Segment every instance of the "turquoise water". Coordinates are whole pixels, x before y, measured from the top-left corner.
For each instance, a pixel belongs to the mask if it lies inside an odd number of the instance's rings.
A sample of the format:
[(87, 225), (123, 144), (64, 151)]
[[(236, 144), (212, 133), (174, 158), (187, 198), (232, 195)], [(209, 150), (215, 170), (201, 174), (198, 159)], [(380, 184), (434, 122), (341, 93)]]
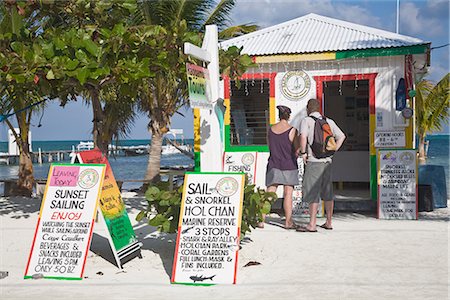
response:
[[(148, 155), (140, 156), (126, 156), (110, 157), (109, 161), (114, 173), (116, 180), (142, 180), (145, 175), (148, 162)], [(39, 147), (42, 151), (61, 150), (71, 150), (72, 146), (76, 147), (80, 141), (33, 141), (32, 149), (36, 152)], [(161, 158), (161, 167), (173, 167), (177, 166), (184, 167), (191, 167), (195, 163), (192, 159), (182, 154), (176, 154), (172, 155), (163, 155)], [(18, 175), (18, 165), (8, 165), (0, 164), (0, 179), (11, 178), (16, 178)], [(34, 163), (34, 175), (36, 179), (46, 179), (49, 171), (49, 164), (45, 163), (41, 165)], [(123, 140), (117, 144), (121, 146), (133, 146), (148, 145), (150, 140)], [(124, 189), (130, 189), (137, 188), (142, 184), (138, 183), (124, 183)], [(8, 145), (4, 142), (0, 142), (0, 152), (7, 152)], [(193, 139), (188, 139), (183, 142), (193, 145)]]
[[(139, 180), (144, 178), (148, 161), (148, 156), (144, 155), (145, 156), (123, 157), (110, 158), (110, 163), (113, 169), (115, 176), (118, 180), (135, 179)], [(450, 196), (449, 158), (450, 145), (449, 135), (433, 135), (428, 137), (429, 145), (427, 164), (443, 166), (446, 174), (447, 192)], [(40, 147), (42, 151), (57, 150), (70, 150), (80, 142), (79, 140), (75, 141), (34, 141), (32, 146), (35, 152)], [(193, 160), (182, 154), (162, 156), (161, 164), (163, 167), (184, 166), (191, 166), (194, 164)], [(18, 166), (12, 166), (0, 165), (0, 179), (11, 178), (17, 177), (18, 171)], [(35, 178), (42, 179), (47, 177), (49, 164), (37, 165), (34, 166)], [(149, 140), (122, 140), (117, 145), (126, 146), (149, 145)], [(0, 142), (0, 152), (7, 152), (7, 142)], [(193, 146), (193, 140), (188, 138), (185, 142)]]

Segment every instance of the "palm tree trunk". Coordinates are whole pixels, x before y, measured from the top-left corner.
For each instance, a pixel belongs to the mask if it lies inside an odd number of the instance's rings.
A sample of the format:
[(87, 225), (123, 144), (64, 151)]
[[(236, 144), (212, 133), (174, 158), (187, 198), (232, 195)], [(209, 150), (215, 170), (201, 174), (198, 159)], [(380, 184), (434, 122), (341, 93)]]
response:
[(28, 133), (26, 135), (25, 141), (22, 141), (22, 148), (20, 152), (19, 161), (19, 176), (17, 190), (14, 194), (17, 195), (21, 195), (30, 197), (31, 196), (34, 183), (33, 167), (31, 154), (29, 150)]
[(418, 147), (419, 151), (419, 163), (424, 164), (426, 160), (425, 145), (425, 141), (426, 135), (424, 134), (419, 134), (419, 143)]
[(93, 111), (93, 138), (94, 146), (100, 149), (102, 153), (106, 156), (108, 156), (108, 147), (109, 143), (103, 138), (104, 134), (103, 133), (104, 129), (103, 127), (104, 115), (103, 111), (99, 97), (99, 92), (95, 89), (91, 89), (90, 92), (91, 96), (91, 100)]
[(9, 121), (6, 121), (7, 125), (13, 132), (15, 136), (17, 145), (19, 149), (19, 168), (17, 186), (14, 190), (12, 194), (17, 195), (30, 197), (32, 193), (34, 182), (33, 167), (31, 154), (30, 150), (28, 137), (29, 129), (29, 123), (27, 120), (26, 113), (22, 112), (23, 113), (16, 114), (17, 122), (19, 126), (19, 134), (16, 134), (14, 127)]
[(163, 134), (159, 130), (155, 130), (150, 127), (151, 135), (151, 143), (150, 152), (148, 158), (148, 162), (147, 169), (145, 177), (145, 180), (151, 182), (156, 182), (160, 180), (160, 166), (162, 146), (163, 138)]

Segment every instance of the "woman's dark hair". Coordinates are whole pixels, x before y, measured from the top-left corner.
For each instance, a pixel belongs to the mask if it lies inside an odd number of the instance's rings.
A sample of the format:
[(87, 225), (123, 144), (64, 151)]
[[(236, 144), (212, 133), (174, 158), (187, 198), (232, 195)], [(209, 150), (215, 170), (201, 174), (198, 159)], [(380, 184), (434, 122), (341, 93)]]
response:
[(279, 111), (279, 119), (282, 120), (282, 119), (287, 120), (290, 118), (291, 111), (289, 107), (281, 105), (277, 106), (277, 108)]

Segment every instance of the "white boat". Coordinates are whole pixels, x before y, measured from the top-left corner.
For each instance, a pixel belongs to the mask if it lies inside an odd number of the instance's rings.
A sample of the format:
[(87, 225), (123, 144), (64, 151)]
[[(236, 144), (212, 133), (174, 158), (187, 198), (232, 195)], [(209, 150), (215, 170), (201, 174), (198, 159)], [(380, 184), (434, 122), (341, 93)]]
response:
[(83, 151), (90, 150), (94, 149), (94, 143), (90, 141), (88, 142), (82, 142), (82, 141), (76, 146), (77, 152)]
[[(192, 150), (190, 145), (184, 143), (183, 129), (171, 129), (166, 135), (165, 137), (167, 141), (166, 143), (167, 144), (162, 146), (162, 150), (161, 154), (164, 155), (168, 155), (179, 154), (183, 151), (187, 152), (191, 152)], [(178, 139), (180, 135), (181, 140), (181, 144), (177, 143), (177, 137)], [(171, 139), (168, 137), (170, 136), (174, 137)], [(172, 144), (172, 143), (176, 145), (176, 147)], [(182, 151), (179, 150), (181, 149)]]

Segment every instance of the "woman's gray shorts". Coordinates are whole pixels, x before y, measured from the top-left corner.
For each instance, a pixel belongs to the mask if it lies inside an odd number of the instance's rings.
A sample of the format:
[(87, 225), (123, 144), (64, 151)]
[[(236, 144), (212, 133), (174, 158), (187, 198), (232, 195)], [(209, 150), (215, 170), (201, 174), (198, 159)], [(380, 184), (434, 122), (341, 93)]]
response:
[(294, 186), (299, 184), (298, 172), (297, 168), (296, 170), (281, 170), (274, 168), (272, 168), (266, 172), (266, 186), (268, 187), (274, 185), (285, 185)]
[(313, 203), (319, 203), (319, 197), (324, 201), (330, 201), (334, 199), (333, 189), (332, 182), (332, 172), (331, 170), (332, 166), (331, 162), (307, 162), (305, 166), (305, 171), (304, 173), (302, 186), (303, 190), (303, 201), (304, 201), (310, 204)]

